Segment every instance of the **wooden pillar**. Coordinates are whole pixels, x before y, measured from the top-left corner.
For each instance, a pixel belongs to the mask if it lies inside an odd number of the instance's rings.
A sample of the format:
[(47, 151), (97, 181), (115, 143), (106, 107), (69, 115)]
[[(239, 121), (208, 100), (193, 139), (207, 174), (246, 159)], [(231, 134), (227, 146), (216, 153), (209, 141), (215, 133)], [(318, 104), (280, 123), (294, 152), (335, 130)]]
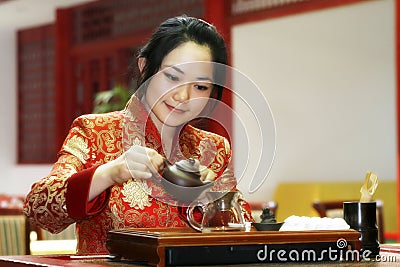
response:
[[(204, 19), (208, 22), (214, 25), (223, 37), (226, 43), (228, 56), (228, 65), (231, 65), (232, 60), (231, 51), (231, 26), (229, 22), (230, 11), (231, 1), (229, 0), (204, 0)], [(233, 139), (232, 114), (221, 114), (223, 116), (231, 116), (230, 120), (223, 125), (216, 123), (211, 122), (210, 131), (215, 132), (222, 135), (226, 137), (231, 141)], [(231, 91), (232, 87), (230, 85), (231, 83), (228, 77), (227, 86), (230, 90), (227, 89), (223, 91), (222, 101), (230, 107), (232, 107), (232, 95)], [(218, 114), (226, 111), (222, 111), (217, 107), (215, 111), (217, 119), (220, 114)]]
[(396, 87), (397, 95), (396, 99), (397, 107), (397, 241), (400, 242), (400, 36), (399, 32), (400, 28), (400, 3), (397, 1), (395, 1), (395, 36), (396, 58)]
[(214, 25), (223, 37), (226, 43), (228, 50), (228, 61), (231, 62), (231, 53), (230, 55), (231, 47), (231, 26), (228, 19), (230, 13), (230, 9), (231, 1), (227, 0), (217, 0), (219, 1), (211, 0), (205, 0), (204, 3), (205, 4), (204, 11), (204, 19), (208, 22)]
[(69, 128), (73, 114), (71, 107), (74, 95), (71, 83), (70, 58), (70, 53), (72, 42), (72, 9), (56, 9), (55, 36), (55, 105), (56, 119), (55, 123), (56, 137), (56, 150), (55, 155), (57, 153), (65, 138)]

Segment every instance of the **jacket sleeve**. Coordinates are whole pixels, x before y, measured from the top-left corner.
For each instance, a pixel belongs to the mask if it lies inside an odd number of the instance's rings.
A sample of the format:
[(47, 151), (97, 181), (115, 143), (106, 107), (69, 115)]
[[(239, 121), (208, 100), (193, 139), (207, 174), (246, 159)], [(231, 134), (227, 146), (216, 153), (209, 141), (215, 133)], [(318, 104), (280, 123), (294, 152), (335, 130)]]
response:
[(42, 228), (47, 230), (52, 233), (56, 233), (60, 232), (73, 223), (98, 213), (103, 209), (107, 202), (109, 194), (109, 190), (105, 191), (90, 202), (88, 202), (88, 194), (93, 174), (97, 167), (101, 163), (92, 161), (94, 137), (89, 125), (89, 121), (82, 116), (75, 120), (68, 134), (58, 155), (57, 161), (52, 168), (49, 175), (34, 183), (26, 197), (24, 205), (24, 212), (31, 221)]

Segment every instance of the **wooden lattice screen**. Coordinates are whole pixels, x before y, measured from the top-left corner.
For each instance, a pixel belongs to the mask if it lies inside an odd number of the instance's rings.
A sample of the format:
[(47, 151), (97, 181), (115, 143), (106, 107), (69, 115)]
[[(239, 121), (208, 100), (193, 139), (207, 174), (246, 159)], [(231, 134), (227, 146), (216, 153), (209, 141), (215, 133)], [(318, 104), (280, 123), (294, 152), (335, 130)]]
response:
[(41, 163), (53, 161), (55, 158), (55, 139), (54, 88), (54, 25), (47, 25), (31, 29), (18, 31), (18, 34), (18, 121), (19, 132), (18, 159), (20, 163)]
[(131, 39), (134, 35), (138, 35), (143, 42), (143, 37), (148, 35), (161, 22), (170, 17), (184, 14), (197, 17), (203, 17), (203, 10), (204, 0), (170, 0), (166, 1), (152, 0), (104, 0), (73, 9), (74, 33), (74, 45), (86, 44), (90, 42), (101, 40), (110, 40), (110, 38), (122, 37), (123, 38), (129, 36)]
[(49, 163), (54, 162), (56, 154), (67, 133), (73, 119), (82, 114), (91, 113), (94, 94), (99, 91), (111, 89), (116, 84), (128, 87), (134, 86), (131, 74), (136, 71), (129, 66), (135, 66), (135, 55), (137, 48), (143, 44), (157, 25), (168, 17), (184, 14), (191, 16), (203, 17), (203, 0), (172, 0), (166, 1), (150, 0), (146, 1), (136, 0), (102, 0), (78, 6), (57, 10), (55, 24), (44, 27), (36, 27), (24, 30), (18, 32), (18, 75), (19, 79), (18, 92), (19, 119), (18, 163)]

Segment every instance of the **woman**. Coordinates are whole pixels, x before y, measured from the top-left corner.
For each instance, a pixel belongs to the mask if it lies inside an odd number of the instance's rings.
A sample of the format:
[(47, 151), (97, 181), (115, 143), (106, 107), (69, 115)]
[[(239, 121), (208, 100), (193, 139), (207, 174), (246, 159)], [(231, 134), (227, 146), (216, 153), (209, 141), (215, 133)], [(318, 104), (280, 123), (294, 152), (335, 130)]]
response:
[[(140, 73), (139, 88), (124, 110), (103, 114), (83, 115), (74, 121), (50, 174), (33, 185), (25, 201), (25, 213), (41, 227), (53, 233), (60, 232), (72, 223), (76, 223), (77, 244), (77, 253), (108, 253), (105, 244), (109, 230), (127, 227), (189, 227), (183, 214), (185, 210), (171, 195), (165, 192), (161, 184), (157, 182), (164, 167), (164, 159), (174, 162), (184, 159), (193, 158), (203, 167), (201, 180), (213, 182), (212, 190), (236, 190), (236, 181), (229, 166), (231, 159), (230, 146), (226, 139), (218, 135), (195, 128), (187, 123), (213, 107), (211, 99), (221, 99), (222, 86), (216, 82), (220, 75), (213, 63), (226, 64), (227, 59), (225, 43), (213, 26), (199, 19), (183, 16), (169, 19), (163, 22), (140, 52), (138, 62)], [(246, 220), (252, 220), (248, 204), (242, 201)]]

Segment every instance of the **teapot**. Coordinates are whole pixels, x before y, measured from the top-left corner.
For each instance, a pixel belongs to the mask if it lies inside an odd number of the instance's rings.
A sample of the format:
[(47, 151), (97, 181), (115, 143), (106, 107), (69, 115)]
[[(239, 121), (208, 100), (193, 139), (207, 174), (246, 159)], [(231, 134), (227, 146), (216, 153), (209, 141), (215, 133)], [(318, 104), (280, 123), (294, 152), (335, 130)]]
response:
[(199, 168), (199, 162), (192, 158), (179, 161), (174, 164), (170, 163), (167, 159), (164, 159), (164, 168), (161, 174), (162, 178), (161, 183), (163, 186), (164, 190), (168, 193), (182, 205), (187, 205), (194, 201), (200, 194), (211, 187), (212, 183), (209, 182), (203, 183), (200, 178), (201, 176)]
[(188, 159), (179, 161), (174, 164), (170, 163), (167, 159), (164, 159), (164, 168), (162, 173), (162, 177), (172, 183), (180, 186), (191, 187), (200, 186), (204, 184), (200, 179), (201, 175), (199, 170), (199, 166), (193, 158)]
[[(203, 201), (195, 201), (188, 206), (187, 213), (187, 219), (189, 223), (195, 230), (203, 232), (226, 231), (245, 231), (245, 221), (243, 213), (238, 200), (238, 192), (233, 191), (225, 192), (212, 192), (210, 191), (205, 193), (207, 201), (201, 202)], [(194, 210), (198, 207), (200, 207), (203, 214), (201, 224), (194, 219)]]

